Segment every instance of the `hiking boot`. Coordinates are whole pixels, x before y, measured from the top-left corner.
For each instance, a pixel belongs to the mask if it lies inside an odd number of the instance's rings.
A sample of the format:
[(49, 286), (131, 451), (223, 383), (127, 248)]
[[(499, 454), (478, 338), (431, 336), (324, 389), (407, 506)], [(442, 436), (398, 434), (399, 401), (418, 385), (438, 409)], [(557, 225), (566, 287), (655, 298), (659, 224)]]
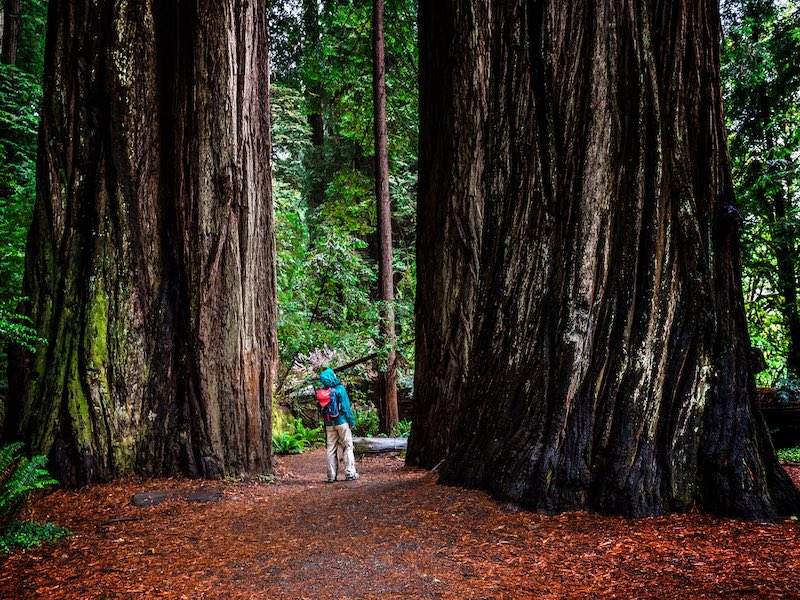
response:
[(326, 479), (326, 483), (334, 483), (338, 480), (335, 478), (333, 479)]
[(359, 477), (359, 476), (356, 472), (355, 474), (346, 476), (346, 480), (349, 481), (357, 480)]

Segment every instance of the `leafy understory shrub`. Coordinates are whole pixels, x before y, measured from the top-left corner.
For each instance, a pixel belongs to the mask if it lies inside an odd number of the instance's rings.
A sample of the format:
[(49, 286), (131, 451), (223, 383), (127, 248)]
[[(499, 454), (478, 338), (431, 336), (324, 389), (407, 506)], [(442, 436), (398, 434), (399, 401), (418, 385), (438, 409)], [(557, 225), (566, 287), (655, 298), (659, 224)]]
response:
[(298, 454), (313, 446), (322, 442), (322, 427), (312, 428), (306, 427), (300, 418), (294, 418), (292, 422), (292, 432), (286, 432), (273, 436), (273, 451), (277, 454)]
[(791, 448), (787, 448), (779, 449), (777, 452), (779, 460), (783, 462), (789, 462), (800, 463), (800, 447), (793, 447)]
[(398, 422), (393, 431), (393, 437), (400, 437), (405, 438), (409, 437), (411, 429), (411, 421), (405, 419)]
[(353, 435), (360, 437), (373, 437), (377, 436), (379, 429), (379, 423), (377, 411), (374, 409), (369, 409), (365, 410), (354, 410), (355, 422), (355, 426), (353, 429)]
[(305, 449), (305, 444), (303, 440), (297, 438), (294, 434), (288, 432), (284, 432), (272, 437), (273, 451), (277, 454), (281, 455), (290, 454), (301, 454)]
[(7, 553), (19, 548), (27, 548), (66, 537), (70, 532), (63, 528), (49, 523), (21, 522), (17, 518), (31, 493), (57, 485), (57, 481), (51, 477), (46, 468), (46, 457), (42, 456), (25, 457), (22, 453), (22, 443), (13, 443), (0, 448), (0, 553)]
[(294, 437), (302, 442), (306, 448), (322, 443), (324, 440), (322, 426), (313, 428), (306, 427), (301, 418), (294, 418), (293, 423)]
[(16, 550), (26, 549), (38, 546), (44, 543), (49, 543), (61, 540), (71, 535), (71, 531), (60, 526), (50, 523), (43, 523), (32, 521), (14, 521), (0, 537), (0, 554), (8, 554)]

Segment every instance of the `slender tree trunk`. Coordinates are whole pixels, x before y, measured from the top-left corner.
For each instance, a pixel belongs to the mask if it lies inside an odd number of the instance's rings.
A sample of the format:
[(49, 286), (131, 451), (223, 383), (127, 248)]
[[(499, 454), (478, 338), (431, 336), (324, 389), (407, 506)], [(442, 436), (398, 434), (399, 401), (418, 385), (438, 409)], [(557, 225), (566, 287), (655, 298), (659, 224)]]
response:
[[(798, 309), (798, 283), (795, 271), (795, 234), (786, 216), (792, 212), (787, 210), (787, 204), (792, 205), (780, 189), (771, 197), (764, 190), (760, 199), (765, 214), (769, 220), (769, 227), (773, 254), (776, 260), (778, 281), (777, 288), (782, 300), (780, 308), (789, 342), (786, 364), (788, 374), (800, 378), (800, 313)], [(758, 94), (758, 109), (757, 118), (764, 134), (765, 157), (762, 161), (762, 169), (768, 169), (775, 155), (775, 141), (770, 129), (772, 115), (768, 90), (769, 82), (761, 82)], [(746, 4), (743, 17), (753, 19), (754, 26), (751, 31), (751, 41), (754, 47), (761, 43), (763, 31), (760, 19), (768, 15), (763, 15), (763, 6)], [(765, 69), (767, 65), (759, 65)]]
[[(781, 309), (785, 328), (788, 335), (788, 351), (786, 359), (787, 373), (792, 376), (800, 379), (800, 312), (798, 308), (798, 281), (795, 272), (795, 234), (787, 216), (792, 212), (786, 208), (789, 202), (781, 189), (771, 197), (762, 198), (766, 208), (765, 213), (770, 217), (770, 233), (772, 246), (777, 265), (778, 291), (782, 298)], [(767, 103), (766, 95), (762, 92), (762, 98), (765, 129), (770, 119), (770, 112)], [(775, 147), (773, 136), (768, 132), (766, 138), (767, 156), (771, 157)]]
[(50, 455), (58, 478), (69, 484), (81, 484), (131, 473), (163, 474), (180, 473), (210, 477), (271, 470), (271, 393), (276, 355), (274, 247), (269, 158), (270, 154), (266, 26), (263, 5), (221, 0), (181, 0), (174, 3), (72, 0), (50, 3), (36, 207), (27, 250), (25, 293), (31, 298), (30, 313), (46, 343), (34, 356), (16, 356), (9, 430), (28, 441), (33, 451)]
[(310, 177), (308, 197), (309, 207), (313, 209), (319, 207), (324, 201), (326, 183), (324, 175), (324, 150), (323, 87), (320, 77), (322, 62), (321, 35), (319, 21), (319, 0), (304, 0), (303, 7), (305, 68), (306, 72), (306, 101), (309, 112), (308, 119), (311, 132), (311, 138), (312, 150), (306, 160), (306, 169)]
[(686, 510), (696, 505), (717, 513), (763, 518), (798, 510), (798, 493), (778, 464), (764, 423), (756, 408), (741, 287), (737, 213), (733, 204), (720, 101), (718, 4), (712, 0), (644, 3), (458, 0), (420, 1), (421, 114), (415, 415), (407, 462), (430, 467), (440, 462), (443, 481), (485, 488), (497, 495), (546, 512), (586, 508), (635, 516)]
[(21, 0), (5, 0), (5, 6), (3, 16), (2, 49), (0, 56), (2, 63), (12, 65), (16, 64), (17, 52), (19, 40), (21, 19)]
[(375, 154), (375, 188), (378, 223), (377, 232), (378, 236), (379, 296), (382, 303), (380, 322), (381, 343), (389, 347), (385, 362), (379, 360), (379, 372), (377, 385), (381, 431), (389, 434), (398, 422), (396, 371), (394, 296), (392, 248), (392, 219), (389, 182), (385, 76), (384, 37), (384, 0), (373, 0), (373, 89), (374, 112)]
[(773, 199), (773, 216), (772, 241), (778, 269), (779, 292), (783, 298), (782, 310), (786, 329), (788, 333), (789, 343), (786, 365), (788, 373), (796, 378), (800, 378), (800, 312), (798, 308), (798, 284), (795, 268), (796, 252), (795, 247), (795, 235), (788, 221), (787, 199), (783, 193), (779, 191)]

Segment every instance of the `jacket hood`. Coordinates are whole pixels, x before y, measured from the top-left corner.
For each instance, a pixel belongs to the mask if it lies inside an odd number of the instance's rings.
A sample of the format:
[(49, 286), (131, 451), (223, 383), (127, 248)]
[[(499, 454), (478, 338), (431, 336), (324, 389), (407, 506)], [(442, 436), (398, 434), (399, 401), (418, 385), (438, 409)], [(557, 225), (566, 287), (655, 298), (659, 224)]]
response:
[(320, 381), (323, 387), (334, 387), (340, 385), (340, 381), (331, 368), (327, 368), (320, 373)]

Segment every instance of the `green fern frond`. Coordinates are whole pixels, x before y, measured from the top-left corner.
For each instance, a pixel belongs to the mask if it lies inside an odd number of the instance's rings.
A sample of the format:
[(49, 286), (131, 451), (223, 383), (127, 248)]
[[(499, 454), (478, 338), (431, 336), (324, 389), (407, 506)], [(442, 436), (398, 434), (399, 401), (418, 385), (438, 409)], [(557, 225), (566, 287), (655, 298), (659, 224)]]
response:
[(10, 477), (20, 458), (22, 446), (24, 444), (17, 442), (16, 443), (12, 443), (0, 448), (0, 485)]
[(58, 483), (49, 473), (46, 468), (46, 456), (36, 456), (28, 458), (21, 455), (22, 444), (14, 443), (0, 448), (0, 530), (6, 529), (20, 511), (31, 492), (52, 487)]

